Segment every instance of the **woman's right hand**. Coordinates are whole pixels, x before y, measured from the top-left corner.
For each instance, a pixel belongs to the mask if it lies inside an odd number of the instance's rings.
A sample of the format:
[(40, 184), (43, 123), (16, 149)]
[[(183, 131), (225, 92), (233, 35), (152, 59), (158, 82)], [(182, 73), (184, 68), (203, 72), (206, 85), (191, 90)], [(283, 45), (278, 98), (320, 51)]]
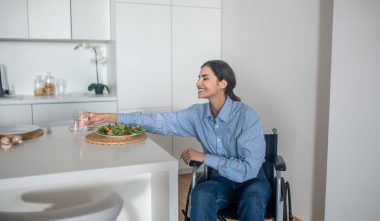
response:
[(99, 113), (89, 112), (88, 115), (88, 123), (91, 124), (97, 124), (109, 122), (116, 122), (117, 118), (116, 114), (103, 113)]

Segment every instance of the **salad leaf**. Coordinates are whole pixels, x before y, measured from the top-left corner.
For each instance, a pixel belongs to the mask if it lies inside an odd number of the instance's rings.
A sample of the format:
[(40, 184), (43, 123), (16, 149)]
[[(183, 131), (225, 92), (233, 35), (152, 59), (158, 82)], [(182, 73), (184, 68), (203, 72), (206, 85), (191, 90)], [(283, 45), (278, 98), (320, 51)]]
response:
[(130, 125), (119, 123), (112, 123), (108, 124), (99, 128), (98, 127), (97, 133), (103, 135), (112, 136), (137, 135), (141, 134), (141, 133), (145, 132), (145, 130), (142, 126), (134, 125)]

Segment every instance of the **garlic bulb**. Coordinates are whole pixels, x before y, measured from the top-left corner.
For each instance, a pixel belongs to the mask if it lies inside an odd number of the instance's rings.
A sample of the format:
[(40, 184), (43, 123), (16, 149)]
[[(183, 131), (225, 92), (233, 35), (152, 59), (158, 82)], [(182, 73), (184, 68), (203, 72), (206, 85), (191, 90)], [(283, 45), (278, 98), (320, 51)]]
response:
[(11, 138), (7, 137), (3, 137), (2, 139), (1, 137), (1, 148), (5, 150), (7, 150), (11, 148), (12, 147)]
[(10, 144), (1, 144), (1, 148), (5, 150), (9, 150), (12, 146), (11, 142)]
[(3, 144), (7, 145), (5, 144), (10, 144), (11, 142), (11, 138), (7, 137), (3, 137), (2, 139), (1, 137), (1, 142), (2, 146)]
[(15, 144), (22, 144), (23, 142), (22, 137), (19, 135), (17, 135), (12, 138), (12, 143)]

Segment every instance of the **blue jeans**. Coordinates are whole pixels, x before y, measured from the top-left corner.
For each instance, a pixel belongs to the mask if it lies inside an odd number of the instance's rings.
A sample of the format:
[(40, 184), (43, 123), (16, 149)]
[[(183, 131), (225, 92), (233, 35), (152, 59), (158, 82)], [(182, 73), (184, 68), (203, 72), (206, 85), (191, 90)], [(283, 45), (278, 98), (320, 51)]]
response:
[(262, 168), (261, 168), (257, 176), (257, 177), (241, 183), (235, 182), (230, 180), (215, 173), (212, 173), (209, 180), (197, 184), (192, 193), (191, 204), (191, 212), (190, 217), (191, 221), (215, 221), (217, 218), (217, 213), (218, 209), (226, 208), (237, 204), (237, 211), (240, 221), (263, 221), (265, 216), (266, 206), (271, 194), (271, 188)]

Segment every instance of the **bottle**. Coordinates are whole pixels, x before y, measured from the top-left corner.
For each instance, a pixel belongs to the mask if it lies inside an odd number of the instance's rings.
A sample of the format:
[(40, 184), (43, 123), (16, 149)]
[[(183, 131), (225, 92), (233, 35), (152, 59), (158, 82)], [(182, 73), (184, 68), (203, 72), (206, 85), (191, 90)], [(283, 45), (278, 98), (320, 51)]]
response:
[(44, 95), (44, 82), (41, 75), (37, 75), (35, 80), (34, 81), (34, 95), (36, 96), (40, 96)]
[(54, 78), (51, 74), (51, 72), (47, 72), (47, 76), (46, 74), (45, 78), (44, 86), (43, 90), (45, 95), (51, 96), (55, 94), (55, 82)]

